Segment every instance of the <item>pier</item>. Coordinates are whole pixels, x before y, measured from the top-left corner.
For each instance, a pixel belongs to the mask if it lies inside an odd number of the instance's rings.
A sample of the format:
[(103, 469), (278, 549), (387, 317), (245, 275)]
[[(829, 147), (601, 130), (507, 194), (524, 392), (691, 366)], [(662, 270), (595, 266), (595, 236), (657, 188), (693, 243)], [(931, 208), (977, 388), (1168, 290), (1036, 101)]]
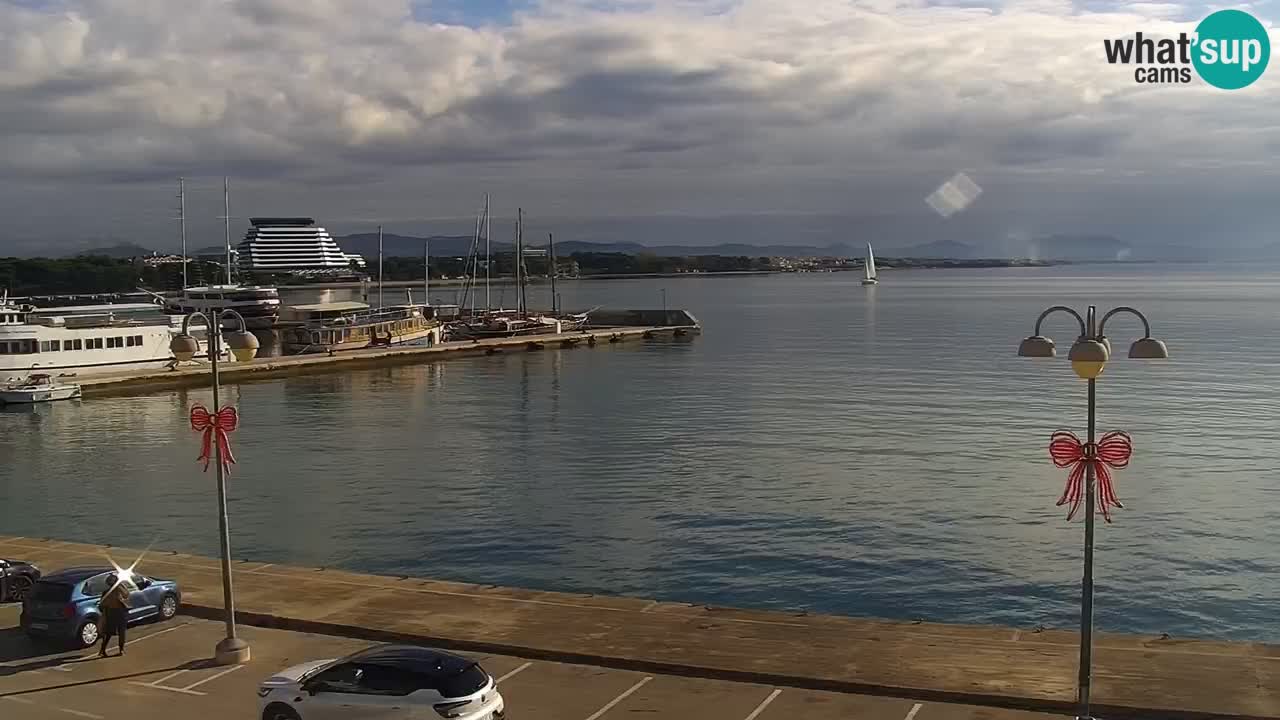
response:
[[(323, 372), (340, 372), (397, 365), (417, 364), (467, 356), (537, 351), (558, 348), (589, 348), (645, 339), (689, 337), (701, 333), (699, 322), (688, 312), (680, 310), (655, 311), (622, 310), (618, 311), (597, 311), (592, 314), (593, 327), (571, 332), (446, 342), (431, 346), (407, 345), (338, 352), (331, 355), (322, 353), (257, 358), (243, 362), (224, 362), (219, 365), (221, 383), (230, 384)], [(210, 375), (207, 362), (190, 362), (173, 369), (129, 371), (88, 375), (76, 378), (84, 397), (118, 396), (160, 390), (208, 385)]]
[[(424, 644), (539, 662), (569, 663), (626, 672), (753, 684), (789, 693), (819, 692), (899, 699), (926, 720), (928, 709), (982, 706), (1012, 711), (1069, 714), (1073, 706), (1077, 636), (1067, 631), (898, 622), (796, 613), (720, 608), (636, 598), (546, 592), (416, 578), (360, 574), (332, 568), (294, 567), (255, 557), (253, 548), (241, 548), (233, 566), (238, 622), (250, 626), (378, 641)], [(1095, 636), (1094, 707), (1102, 718), (1234, 718), (1253, 720), (1280, 718), (1280, 646), (1105, 633)], [(185, 613), (204, 619), (223, 618), (218, 559), (151, 549), (138, 564), (139, 572), (180, 582)], [(47, 570), (76, 565), (104, 565), (108, 556), (125, 565), (142, 555), (141, 550), (41, 539), (0, 537), (0, 556), (32, 560)], [(964, 713), (968, 717), (1023, 717), (978, 710)]]

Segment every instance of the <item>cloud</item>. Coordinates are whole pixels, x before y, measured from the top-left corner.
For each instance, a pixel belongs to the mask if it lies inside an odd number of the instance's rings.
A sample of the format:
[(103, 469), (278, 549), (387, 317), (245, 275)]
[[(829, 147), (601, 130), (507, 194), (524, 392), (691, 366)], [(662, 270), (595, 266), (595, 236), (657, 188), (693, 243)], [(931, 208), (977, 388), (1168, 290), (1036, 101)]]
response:
[[(1276, 139), (1275, 69), (1250, 89), (1225, 94), (1202, 85), (1145, 87), (1134, 83), (1130, 69), (1105, 64), (1102, 38), (1192, 30), (1202, 11), (1189, 5), (1073, 3), (1066, 0), (786, 0), (482, 3), (460, 24), (458, 6), (398, 0), (184, 0), (180, 12), (167, 0), (0, 1), (0, 186), (22, 195), (29, 187), (169, 182), (174, 176), (231, 176), (259, 187), (319, 184), (359, 193), (376, 177), (418, 186), (413, 192), (385, 196), (388, 212), (403, 212), (409, 196), (438, 191), (452, 200), (499, 184), (539, 201), (597, 187), (586, 213), (622, 213), (673, 198), (678, 212), (711, 202), (718, 210), (799, 208), (798, 187), (846, 182), (846, 199), (832, 192), (826, 211), (861, 209), (837, 206), (851, 197), (895, 196), (899, 206), (921, 212), (920, 197), (960, 169), (989, 189), (980, 202), (999, 204), (1001, 183), (1130, 182), (1135, 170), (1155, 174), (1196, 166), (1205, 187), (1275, 175)], [(495, 12), (490, 22), (474, 15), (482, 6)]]

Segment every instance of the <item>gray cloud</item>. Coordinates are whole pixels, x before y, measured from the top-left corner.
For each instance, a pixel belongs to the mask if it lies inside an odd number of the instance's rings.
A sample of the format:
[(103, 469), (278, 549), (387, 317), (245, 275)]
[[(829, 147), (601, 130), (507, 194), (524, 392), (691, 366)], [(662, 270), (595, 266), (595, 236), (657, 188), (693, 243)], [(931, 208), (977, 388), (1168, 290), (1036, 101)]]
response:
[[(759, 210), (856, 214), (883, 210), (912, 219), (901, 230), (963, 236), (963, 221), (934, 226), (922, 197), (961, 168), (988, 188), (977, 207), (993, 228), (1026, 222), (1065, 193), (1100, 208), (1124, 194), (1145, 195), (1133, 178), (1174, 175), (1186, 200), (1212, 206), (1227, 188), (1270, 182), (1277, 172), (1275, 70), (1249, 90), (1226, 94), (1203, 86), (1143, 88), (1122, 68), (1105, 65), (1100, 40), (1141, 30), (1176, 32), (1192, 9), (1153, 3), (1125, 6), (1022, 0), (984, 6), (888, 0), (742, 0), (709, 4), (662, 0), (622, 3), (559, 2), (518, 12), (511, 24), (470, 26), (420, 22), (424, 11), (405, 0), (379, 0), (357, 7), (344, 0), (185, 0), (179, 13), (168, 0), (87, 0), (43, 3), (0, 2), (0, 194), (15, 239), (49, 231), (37, 202), (55, 188), (73, 190), (56, 215), (68, 227), (101, 225), (103, 186), (118, 185), (110, 195), (125, 207), (147, 208), (167, 201), (172, 178), (230, 175), (255, 211), (274, 212), (280, 204), (319, 215), (412, 217), (427, 196), (436, 215), (465, 215), (483, 190), (491, 190), (557, 215), (622, 216), (651, 211), (726, 213)], [(163, 236), (172, 226), (154, 210), (110, 220), (117, 235)]]

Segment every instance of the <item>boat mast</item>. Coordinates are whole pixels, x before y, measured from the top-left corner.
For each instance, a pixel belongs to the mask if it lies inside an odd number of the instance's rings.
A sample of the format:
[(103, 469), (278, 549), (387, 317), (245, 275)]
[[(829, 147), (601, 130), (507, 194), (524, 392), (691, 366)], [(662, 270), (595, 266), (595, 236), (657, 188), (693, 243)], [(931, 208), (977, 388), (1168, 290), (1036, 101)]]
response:
[(524, 285), (524, 267), (522, 233), (522, 208), (518, 208), (517, 228), (516, 237), (515, 269), (517, 286), (517, 310), (522, 319), (526, 316), (527, 312), (525, 300)]
[(185, 198), (184, 177), (179, 177), (179, 191), (178, 195), (179, 203), (179, 216), (182, 256), (182, 286), (184, 291), (188, 286), (188, 263), (186, 230), (185, 213)]
[(558, 297), (556, 291), (556, 277), (558, 273), (553, 234), (549, 233), (548, 237), (549, 257), (549, 265), (550, 285), (553, 317), (558, 315)]
[(380, 311), (383, 309), (383, 226), (379, 224), (378, 229), (378, 307)]
[(485, 222), (484, 234), (485, 232), (486, 260), (486, 312), (491, 312), (491, 300), (490, 283), (491, 273), (490, 269), (491, 261), (491, 229), (489, 199), (489, 194), (485, 192), (485, 208), (484, 212)]
[(429, 291), (429, 239), (424, 239), (424, 305), (430, 306)]
[(224, 175), (224, 236), (226, 268), (226, 283), (229, 285), (233, 284), (231, 257), (230, 233), (229, 228), (230, 223), (229, 200), (229, 183), (228, 178)]

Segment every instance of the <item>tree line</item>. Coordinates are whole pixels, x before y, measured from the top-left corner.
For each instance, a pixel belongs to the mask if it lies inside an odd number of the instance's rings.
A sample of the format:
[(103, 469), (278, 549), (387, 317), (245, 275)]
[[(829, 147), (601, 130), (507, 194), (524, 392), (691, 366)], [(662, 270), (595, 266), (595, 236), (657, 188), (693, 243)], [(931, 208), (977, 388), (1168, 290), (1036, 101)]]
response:
[[(148, 265), (140, 258), (128, 259), (99, 256), (83, 256), (70, 258), (0, 258), (0, 287), (14, 296), (132, 292), (139, 287), (163, 291), (181, 290), (182, 285), (181, 263)], [(557, 268), (562, 277), (614, 274), (660, 274), (690, 272), (721, 272), (767, 270), (773, 265), (768, 257), (716, 256), (667, 257), (644, 253), (634, 255), (622, 253), (578, 252), (557, 259)], [(419, 257), (386, 257), (383, 262), (383, 277), (387, 280), (417, 280), (423, 278), (423, 259)], [(188, 264), (188, 282), (193, 285), (220, 282), (224, 280), (222, 267), (216, 262), (193, 260)], [(463, 277), (467, 272), (466, 257), (431, 257), (430, 274), (433, 279)], [(511, 277), (515, 271), (515, 253), (501, 253), (492, 258), (491, 277)], [(550, 265), (547, 257), (534, 256), (524, 259), (530, 277), (547, 276)], [(277, 275), (257, 278), (259, 282), (284, 283), (302, 281), (319, 281), (327, 278)], [(353, 269), (345, 279), (366, 275), (376, 279), (378, 268), (375, 260), (362, 270)], [(485, 274), (481, 263), (480, 274)]]

